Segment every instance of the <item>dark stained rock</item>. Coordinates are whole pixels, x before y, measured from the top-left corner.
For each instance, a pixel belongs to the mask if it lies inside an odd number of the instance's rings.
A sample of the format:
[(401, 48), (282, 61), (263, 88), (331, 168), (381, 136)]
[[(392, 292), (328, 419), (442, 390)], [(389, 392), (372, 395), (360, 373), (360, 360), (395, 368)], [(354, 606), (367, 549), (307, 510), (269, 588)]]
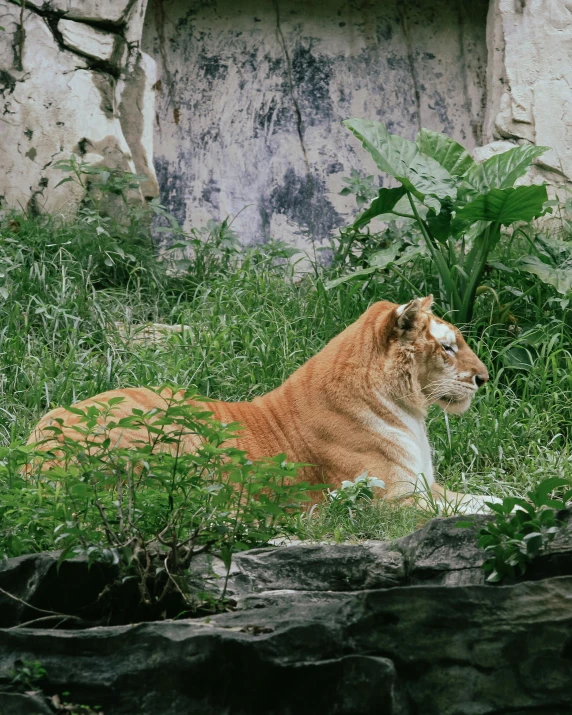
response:
[(10, 693), (0, 693), (0, 712), (3, 715), (53, 715), (53, 712), (44, 701), (42, 697), (30, 694)]
[[(551, 563), (567, 574), (499, 586), (484, 585), (480, 567), (483, 555), (475, 546), (475, 531), (455, 528), (456, 519), (434, 520), (416, 533), (390, 544), (375, 542), (362, 545), (302, 544), (290, 547), (254, 551), (237, 556), (228, 585), (240, 607), (235, 611), (207, 618), (80, 629), (5, 628), (0, 633), (0, 687), (8, 687), (15, 660), (38, 660), (48, 672), (41, 685), (47, 696), (69, 691), (69, 701), (99, 706), (105, 715), (151, 715), (194, 713), (202, 715), (369, 715), (525, 715), (564, 715), (572, 711), (572, 541), (565, 534), (556, 545), (556, 551), (543, 557), (545, 571)], [(32, 580), (25, 558), (0, 573), (0, 587), (7, 588), (1, 573), (11, 574), (11, 586), (26, 594), (13, 575), (18, 571)], [(41, 570), (53, 555), (35, 557)]]

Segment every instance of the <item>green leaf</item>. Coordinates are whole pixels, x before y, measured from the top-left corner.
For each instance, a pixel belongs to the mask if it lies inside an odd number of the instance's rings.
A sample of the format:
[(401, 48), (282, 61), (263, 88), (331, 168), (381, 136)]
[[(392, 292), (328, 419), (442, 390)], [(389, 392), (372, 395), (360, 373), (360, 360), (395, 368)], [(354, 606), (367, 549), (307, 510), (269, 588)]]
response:
[(452, 175), (460, 177), (464, 176), (469, 169), (473, 168), (476, 164), (469, 154), (462, 146), (452, 139), (440, 133), (428, 129), (422, 128), (418, 134), (416, 142), (421, 152), (434, 159)]
[(565, 486), (570, 487), (570, 481), (571, 480), (559, 477), (555, 477), (542, 480), (533, 491), (529, 492), (529, 496), (533, 500), (535, 504), (540, 505), (545, 504), (549, 494), (556, 489)]
[(361, 142), (371, 155), (378, 167), (398, 180), (403, 186), (420, 200), (439, 210), (439, 201), (427, 201), (425, 197), (433, 197), (439, 200), (456, 197), (455, 181), (448, 171), (434, 159), (422, 153), (415, 143), (398, 136), (390, 134), (382, 123), (370, 120), (363, 120), (354, 118), (343, 122)]
[(530, 370), (534, 363), (534, 359), (529, 351), (520, 346), (511, 346), (502, 351), (499, 356), (505, 366), (513, 369), (526, 370)]
[(402, 254), (398, 256), (397, 255), (403, 244), (396, 242), (388, 247), (373, 254), (369, 260), (370, 266), (345, 275), (324, 284), (326, 290), (330, 289), (336, 286), (354, 279), (368, 275), (393, 265), (397, 266), (408, 262), (425, 252), (423, 246), (408, 246)]
[(542, 215), (551, 209), (544, 209), (543, 205), (547, 196), (546, 185), (532, 185), (515, 188), (502, 189), (493, 189), (487, 193), (479, 196), (474, 200), (463, 207), (457, 210), (457, 218), (464, 219), (472, 223), (476, 221), (491, 221), (507, 226), (517, 221), (529, 221)]
[(512, 268), (507, 266), (500, 261), (488, 260), (487, 263), (488, 266), (502, 272), (512, 273), (514, 272)]
[(371, 274), (380, 269), (376, 266), (373, 266), (355, 271), (346, 275), (340, 277), (331, 281), (329, 281), (324, 284), (324, 288), (328, 290), (349, 281), (363, 276)]
[[(513, 507), (518, 505), (524, 513), (525, 511), (529, 516), (534, 517), (536, 513), (534, 506), (528, 502), (524, 499), (516, 497), (509, 498), (513, 501), (513, 505), (511, 508), (511, 512)], [(517, 515), (520, 517), (520, 514)]]
[(535, 275), (545, 283), (552, 286), (561, 294), (565, 294), (572, 290), (572, 267), (558, 268), (544, 263), (538, 256), (529, 255), (521, 258), (517, 264), (519, 269)]
[(503, 499), (503, 503), (501, 504), (490, 502), (485, 501), (486, 506), (492, 511), (502, 516), (511, 512), (512, 506), (510, 508), (506, 506)]
[(415, 245), (417, 246), (409, 245), (404, 251), (396, 260), (392, 261), (391, 265), (399, 266), (412, 260), (416, 257), (420, 255), (427, 255), (427, 252), (424, 246), (420, 245)]
[(55, 186), (54, 188), (56, 188), (65, 183), (72, 182), (76, 180), (72, 177), (66, 177), (58, 182)]
[(405, 195), (406, 191), (404, 187), (398, 187), (390, 189), (383, 188), (379, 190), (378, 196), (372, 202), (369, 208), (355, 220), (353, 226), (356, 230), (362, 227), (371, 221), (375, 217), (392, 211), (399, 200)]
[(436, 216), (433, 209), (430, 209), (427, 214), (426, 221), (429, 227), (430, 231), (434, 238), (441, 243), (446, 243), (448, 239), (452, 234), (452, 217), (449, 202), (444, 202), (441, 211)]
[(529, 145), (516, 147), (500, 154), (495, 155), (480, 164), (475, 164), (464, 176), (465, 182), (470, 185), (472, 189), (482, 193), (494, 188), (499, 189), (512, 188), (516, 180), (526, 173), (535, 158), (547, 151), (549, 147)]
[(385, 267), (396, 259), (398, 253), (401, 247), (401, 243), (395, 242), (388, 247), (377, 252), (371, 255), (369, 259), (369, 263), (371, 267), (375, 267), (380, 269)]
[(538, 552), (541, 548), (543, 543), (543, 537), (541, 533), (536, 532), (532, 532), (524, 536), (523, 540), (526, 545), (526, 552), (529, 554)]

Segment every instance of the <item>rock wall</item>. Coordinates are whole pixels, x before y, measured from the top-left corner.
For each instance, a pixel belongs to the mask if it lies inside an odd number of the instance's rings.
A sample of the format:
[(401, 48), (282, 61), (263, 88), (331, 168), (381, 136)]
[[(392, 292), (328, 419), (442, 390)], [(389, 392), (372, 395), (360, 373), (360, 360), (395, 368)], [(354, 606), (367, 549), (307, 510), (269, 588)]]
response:
[(234, 226), (245, 241), (262, 241), (270, 236), (306, 246), (322, 241), (356, 212), (353, 198), (338, 195), (351, 168), (377, 173), (357, 142), (339, 123), (348, 116), (375, 117), (387, 123), (390, 129), (411, 138), (421, 125), (442, 131), (464, 143), (480, 157), (509, 148), (513, 143), (538, 142), (553, 149), (540, 159), (538, 170), (553, 183), (569, 183), (572, 173), (572, 3), (568, 0), (337, 0), (152, 0), (93, 0), (26, 0), (23, 9), (16, 0), (0, 0), (0, 135), (0, 206), (22, 206), (34, 211), (71, 211), (81, 199), (83, 190), (70, 182), (56, 187), (62, 176), (53, 163), (74, 153), (90, 162), (116, 166), (148, 176), (141, 193), (149, 198), (158, 194), (187, 228), (236, 215)]
[(541, 157), (538, 165), (553, 183), (569, 182), (572, 177), (572, 2), (568, 0), (492, 0), (488, 20), (489, 71), (487, 116), (485, 123), (485, 135), (488, 141), (500, 138), (521, 142), (530, 142), (551, 147), (551, 151)]
[[(158, 715), (164, 713), (196, 713), (202, 715), (471, 715), (565, 715), (571, 712), (572, 698), (572, 534), (569, 523), (536, 562), (526, 581), (497, 586), (485, 585), (482, 569), (483, 552), (476, 547), (476, 532), (488, 517), (477, 517), (472, 529), (457, 529), (458, 518), (433, 520), (419, 531), (391, 543), (343, 544), (302, 544), (285, 548), (259, 549), (235, 555), (227, 592), (236, 604), (236, 610), (210, 617), (137, 623), (133, 608), (128, 611), (126, 625), (95, 624), (40, 618), (47, 611), (89, 618), (89, 608), (102, 603), (98, 595), (112, 576), (113, 565), (94, 564), (89, 570), (85, 558), (66, 562), (58, 570), (56, 553), (36, 554), (0, 561), (0, 713), (47, 715), (61, 698), (109, 715)], [(19, 661), (38, 660), (47, 672), (34, 693), (17, 693), (12, 675)], [(224, 567), (218, 562), (218, 580), (203, 570), (210, 587), (221, 589)], [(192, 571), (196, 578), (202, 571), (197, 565)]]
[(421, 125), (447, 133), (471, 148), (481, 143), (485, 110), (486, 54), (485, 34), (488, 0), (461, 2), (446, 0), (392, 0), (347, 2), (343, 0), (212, 0), (151, 0), (144, 29), (143, 47), (157, 62), (162, 83), (158, 92), (155, 161), (163, 199), (187, 227), (205, 223), (208, 218), (236, 217), (234, 227), (248, 241), (270, 237), (303, 243), (308, 239), (323, 240), (355, 212), (354, 198), (338, 196), (351, 169), (371, 169), (366, 156), (340, 121), (351, 116), (377, 118), (387, 123), (390, 130), (412, 139)]
[(154, 102), (151, 87), (155, 80), (155, 62), (138, 49), (147, 0), (26, 0), (23, 8), (8, 0), (0, 0), (0, 25), (2, 29), (0, 47), (0, 205), (20, 206), (31, 211), (65, 211), (75, 208), (83, 193), (81, 187), (71, 182), (56, 186), (65, 175), (53, 167), (56, 160), (69, 158), (72, 153), (91, 163), (118, 167), (149, 177), (142, 187), (145, 196), (157, 196), (158, 188), (152, 160), (152, 107)]

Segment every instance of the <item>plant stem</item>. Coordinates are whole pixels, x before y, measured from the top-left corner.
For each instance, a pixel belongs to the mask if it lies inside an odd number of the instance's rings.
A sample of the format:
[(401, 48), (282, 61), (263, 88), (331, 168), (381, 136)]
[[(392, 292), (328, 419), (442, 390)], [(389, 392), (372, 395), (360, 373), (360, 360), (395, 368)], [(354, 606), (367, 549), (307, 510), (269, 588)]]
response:
[(419, 293), (419, 287), (414, 284), (408, 279), (406, 277), (398, 268), (391, 264), (389, 264), (388, 269), (392, 270), (399, 278), (413, 290), (415, 294)]
[(476, 294), (486, 263), (491, 243), (491, 235), (500, 232), (500, 226), (497, 222), (487, 227), (484, 233), (481, 247), (476, 258), (476, 263), (472, 269), (465, 294), (459, 319), (461, 323), (466, 323), (471, 320), (474, 307), (474, 302)]
[(423, 234), (424, 238), (434, 260), (448, 295), (449, 300), (453, 308), (458, 311), (461, 307), (462, 303), (453, 279), (444, 258), (429, 232), (424, 222), (418, 212), (413, 199), (412, 195), (408, 190), (407, 195), (418, 225)]

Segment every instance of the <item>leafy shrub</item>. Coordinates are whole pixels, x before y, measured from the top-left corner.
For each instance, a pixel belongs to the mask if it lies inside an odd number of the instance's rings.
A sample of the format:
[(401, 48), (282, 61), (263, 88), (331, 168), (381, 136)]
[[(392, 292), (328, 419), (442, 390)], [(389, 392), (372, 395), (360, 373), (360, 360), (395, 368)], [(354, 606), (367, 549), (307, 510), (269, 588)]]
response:
[(340, 488), (327, 491), (325, 499), (297, 516), (296, 533), (300, 538), (319, 541), (332, 540), (338, 543), (359, 540), (389, 540), (403, 536), (417, 528), (426, 520), (416, 507), (374, 497), (374, 489), (385, 489), (383, 481), (363, 473), (353, 480), (344, 480)]
[(35, 690), (48, 673), (39, 661), (16, 660), (13, 670), (8, 672), (8, 677), (10, 678), (9, 689), (15, 692), (23, 692)]
[[(200, 283), (215, 273), (220, 273), (235, 269), (242, 259), (240, 242), (228, 219), (224, 219), (220, 224), (210, 219), (205, 227), (191, 230), (187, 235), (179, 231), (165, 253), (166, 260), (169, 266), (179, 273), (187, 272), (192, 269), (191, 279), (196, 283)], [(173, 235), (173, 225), (165, 229)], [(161, 232), (162, 228), (156, 229)]]
[[(566, 508), (572, 497), (572, 482), (566, 479), (550, 478), (542, 481), (533, 489), (527, 492), (528, 500), (516, 497), (505, 497), (500, 504), (487, 502), (488, 507), (494, 512), (494, 519), (479, 531), (478, 545), (485, 550), (487, 557), (483, 565), (483, 570), (488, 573), (487, 581), (491, 583), (498, 582), (507, 577), (513, 578), (524, 574), (535, 556), (545, 548), (561, 529), (563, 523), (558, 513)], [(457, 526), (464, 527), (472, 522), (459, 522)]]
[(358, 208), (361, 208), (365, 204), (370, 202), (376, 197), (378, 188), (374, 185), (374, 175), (365, 176), (352, 168), (350, 172), (350, 177), (344, 177), (343, 182), (347, 185), (338, 194), (344, 196), (354, 194)]
[[(22, 446), (2, 449), (0, 467), (0, 547), (5, 557), (52, 548), (61, 549), (60, 562), (79, 554), (87, 556), (90, 563), (96, 560), (118, 564), (123, 578), (136, 578), (141, 602), (153, 611), (174, 591), (191, 603), (186, 577), (194, 556), (209, 550), (219, 555), (229, 569), (233, 552), (267, 544), (273, 537), (291, 529), (292, 514), (308, 496), (309, 485), (295, 482), (298, 465), (285, 461), (284, 455), (252, 462), (245, 453), (225, 443), (237, 434), (238, 424), (222, 425), (209, 411), (187, 403), (194, 395), (189, 391), (165, 398), (165, 406), (145, 412), (135, 409), (127, 417), (113, 417), (123, 398), (112, 398), (108, 404), (68, 409), (80, 418), (73, 438), (63, 432), (61, 419), (49, 429), (53, 434), (36, 448)], [(114, 446), (115, 430), (141, 429), (144, 436), (125, 449)], [(190, 440), (198, 444), (192, 451), (188, 448)]]
[(362, 502), (372, 503), (374, 497), (374, 488), (385, 489), (385, 483), (381, 480), (375, 477), (370, 477), (367, 472), (363, 472), (353, 480), (344, 480), (339, 488), (335, 490), (328, 490), (327, 494), (331, 510), (336, 511), (347, 512), (352, 519), (352, 509), (359, 508)]
[[(556, 235), (552, 236), (544, 232), (540, 232), (535, 235), (533, 241), (530, 232), (521, 229), (521, 233), (526, 237), (529, 249), (532, 248), (533, 253), (519, 257), (508, 270), (515, 269), (529, 273), (536, 276), (545, 283), (554, 287), (559, 294), (570, 297), (572, 290), (572, 242)], [(496, 266), (506, 270), (507, 266)]]
[[(390, 134), (381, 122), (356, 119), (349, 119), (344, 122), (371, 155), (379, 168), (400, 183), (397, 188), (381, 188), (369, 208), (354, 221), (352, 229), (358, 231), (376, 217), (404, 217), (414, 224), (422, 236), (422, 245), (393, 245), (371, 256), (367, 267), (350, 275), (346, 279), (375, 272), (382, 268), (389, 268), (402, 275), (395, 267), (409, 261), (424, 249), (434, 262), (441, 281), (443, 302), (448, 306), (454, 321), (462, 324), (470, 322), (488, 256), (500, 240), (502, 228), (520, 221), (527, 222), (552, 210), (545, 206), (547, 199), (546, 187), (537, 185), (514, 187), (514, 182), (525, 173), (535, 158), (544, 152), (547, 148), (528, 145), (517, 147), (477, 165), (463, 147), (453, 140), (439, 133), (422, 128), (415, 142)], [(342, 282), (345, 278), (340, 278), (329, 286)]]

